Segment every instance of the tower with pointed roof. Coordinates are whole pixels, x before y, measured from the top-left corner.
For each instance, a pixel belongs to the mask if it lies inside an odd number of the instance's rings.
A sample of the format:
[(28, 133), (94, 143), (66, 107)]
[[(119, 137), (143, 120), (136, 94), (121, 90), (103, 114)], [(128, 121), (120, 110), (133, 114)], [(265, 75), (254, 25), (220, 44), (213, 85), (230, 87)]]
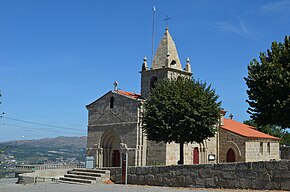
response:
[(164, 35), (159, 44), (150, 69), (148, 67), (147, 60), (145, 56), (142, 67), (141, 76), (141, 94), (143, 98), (147, 98), (149, 94), (151, 89), (155, 87), (155, 83), (165, 78), (174, 78), (178, 76), (190, 77), (192, 76), (190, 64), (187, 58), (187, 63), (184, 70), (183, 70), (178, 54), (176, 46), (169, 32), (168, 26), (164, 34)]
[[(128, 147), (128, 166), (172, 165), (177, 163), (179, 156), (179, 144), (175, 143), (166, 143), (162, 142), (158, 143), (148, 140), (143, 130), (141, 118), (144, 109), (143, 104), (158, 81), (167, 78), (167, 79), (176, 78), (180, 76), (191, 78), (191, 67), (189, 58), (186, 59), (186, 63), (183, 70), (178, 54), (176, 46), (169, 32), (167, 27), (164, 35), (160, 42), (150, 68), (148, 65), (146, 56), (144, 59), (141, 72), (141, 94), (134, 93), (118, 89), (118, 82), (114, 82), (114, 90), (108, 92), (85, 107), (88, 109), (88, 133), (87, 150), (86, 155), (94, 158), (96, 167), (119, 167), (121, 164), (121, 152)], [(218, 134), (211, 138), (200, 143), (189, 143), (184, 146), (184, 164), (190, 164), (211, 163), (240, 161), (266, 161), (272, 159), (279, 159), (279, 139), (262, 133), (253, 128), (237, 122), (232, 119), (224, 119), (225, 111), (222, 112)]]

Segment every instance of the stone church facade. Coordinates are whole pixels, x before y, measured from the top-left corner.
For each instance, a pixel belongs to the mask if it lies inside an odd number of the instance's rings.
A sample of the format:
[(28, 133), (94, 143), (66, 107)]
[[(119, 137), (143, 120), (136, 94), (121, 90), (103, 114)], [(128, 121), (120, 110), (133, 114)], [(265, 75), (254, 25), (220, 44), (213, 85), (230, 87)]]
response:
[[(128, 159), (129, 166), (170, 165), (176, 164), (179, 159), (179, 144), (171, 143), (157, 143), (152, 141), (148, 141), (142, 129), (141, 114), (143, 109), (143, 105), (150, 93), (156, 82), (165, 78), (173, 78), (179, 76), (192, 77), (190, 62), (188, 58), (184, 69), (183, 70), (175, 44), (167, 28), (160, 42), (152, 63), (152, 66), (149, 68), (145, 57), (142, 65), (141, 78), (141, 94), (138, 94), (120, 90), (115, 86), (114, 90), (108, 92), (97, 100), (86, 106), (89, 114), (88, 121), (88, 133), (87, 156), (95, 156), (95, 167), (116, 167), (120, 166), (120, 158), (122, 151), (125, 147), (128, 152)], [(258, 131), (254, 128), (224, 117), (225, 112), (222, 110), (219, 124), (217, 125), (218, 131), (215, 136), (201, 143), (185, 144), (184, 149), (184, 164), (199, 164), (235, 161), (258, 161), (274, 159), (279, 159), (279, 139)]]

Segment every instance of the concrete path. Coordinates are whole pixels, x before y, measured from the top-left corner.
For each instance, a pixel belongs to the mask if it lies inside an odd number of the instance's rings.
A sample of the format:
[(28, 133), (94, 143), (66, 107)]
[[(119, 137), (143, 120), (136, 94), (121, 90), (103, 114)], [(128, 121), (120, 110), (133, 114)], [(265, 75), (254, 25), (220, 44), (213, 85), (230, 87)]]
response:
[[(234, 190), (212, 189), (201, 189), (179, 188), (160, 187), (148, 186), (124, 185), (111, 184), (85, 185), (72, 184), (56, 183), (43, 183), (23, 185), (21, 184), (15, 184), (16, 179), (2, 179), (0, 182), (0, 192), (58, 192), (56, 191), (63, 192), (210, 192), (217, 191), (219, 192), (224, 191), (228, 192), (232, 191), (237, 192), (244, 192), (244, 190)], [(248, 192), (251, 190), (246, 190)]]

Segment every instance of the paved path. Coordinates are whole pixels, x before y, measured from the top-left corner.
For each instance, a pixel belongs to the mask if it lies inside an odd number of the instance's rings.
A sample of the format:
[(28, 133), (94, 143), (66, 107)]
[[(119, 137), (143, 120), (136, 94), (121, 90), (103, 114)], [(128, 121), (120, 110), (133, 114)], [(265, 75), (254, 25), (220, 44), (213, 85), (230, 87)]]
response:
[[(125, 185), (109, 184), (87, 185), (68, 184), (60, 183), (43, 183), (23, 185), (21, 184), (15, 184), (16, 179), (2, 179), (0, 182), (0, 192), (210, 192), (217, 191), (219, 192), (224, 191), (228, 192), (233, 191), (235, 192), (242, 191), (244, 192), (244, 190), (233, 190), (211, 189), (200, 189), (178, 188), (161, 187), (147, 186)], [(251, 190), (246, 190), (248, 192)]]

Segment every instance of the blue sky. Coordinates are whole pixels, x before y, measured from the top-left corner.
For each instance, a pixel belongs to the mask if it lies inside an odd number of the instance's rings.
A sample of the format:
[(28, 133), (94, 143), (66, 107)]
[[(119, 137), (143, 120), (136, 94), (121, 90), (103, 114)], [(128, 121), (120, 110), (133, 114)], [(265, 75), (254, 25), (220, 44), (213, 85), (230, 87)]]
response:
[[(7, 113), (0, 120), (0, 141), (24, 139), (33, 139), (63, 135), (72, 136), (79, 136), (86, 135), (87, 125), (87, 111), (84, 107), (113, 88), (113, 82), (118, 80), (120, 89), (140, 93), (140, 71), (143, 57), (151, 58), (152, 18), (152, 6), (156, 5), (155, 49), (165, 30), (165, 24), (164, 19), (167, 15), (171, 18), (169, 22), (169, 30), (176, 44), (181, 62), (184, 67), (186, 56), (190, 58), (194, 77), (205, 81), (213, 86), (220, 97), (223, 108), (234, 115), (234, 119), (241, 121), (248, 119), (246, 85), (243, 79), (247, 74), (247, 66), (252, 59), (258, 58), (259, 54), (270, 48), (271, 42), (276, 41), (282, 42), (284, 38), (290, 31), (290, 1), (286, 0), (271, 1), (267, 0), (214, 1), (210, 0), (199, 1), (185, 0), (141, 0), (137, 1), (129, 0), (108, 0), (104, 1), (86, 0), (0, 0), (0, 89), (2, 93), (0, 111)], [(37, 123), (58, 126), (52, 127), (17, 121), (21, 120)]]

